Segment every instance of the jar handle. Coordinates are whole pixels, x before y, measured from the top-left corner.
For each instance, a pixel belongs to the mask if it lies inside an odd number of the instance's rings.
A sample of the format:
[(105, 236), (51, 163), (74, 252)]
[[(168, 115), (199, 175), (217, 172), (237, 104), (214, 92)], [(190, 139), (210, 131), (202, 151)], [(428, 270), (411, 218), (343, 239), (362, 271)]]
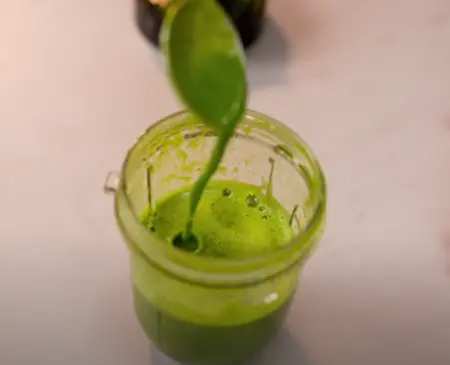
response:
[(108, 195), (112, 195), (116, 193), (119, 187), (120, 181), (120, 173), (116, 171), (109, 171), (107, 175), (104, 183), (103, 188), (104, 193)]

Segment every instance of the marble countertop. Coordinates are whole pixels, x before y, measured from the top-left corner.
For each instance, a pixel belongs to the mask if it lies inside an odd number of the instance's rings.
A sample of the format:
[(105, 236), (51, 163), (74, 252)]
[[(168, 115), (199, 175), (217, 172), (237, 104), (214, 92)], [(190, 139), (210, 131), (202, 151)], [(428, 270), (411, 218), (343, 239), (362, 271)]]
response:
[[(450, 2), (446, 0), (269, 0), (270, 17), (263, 37), (250, 54), (251, 107), (284, 121), (307, 140), (321, 161), (328, 178), (329, 192), (328, 226), (320, 248), (307, 265), (286, 330), (255, 365), (450, 365)], [(151, 353), (132, 311), (127, 251), (115, 227), (111, 197), (102, 194), (102, 185), (107, 172), (118, 168), (128, 146), (150, 123), (180, 108), (164, 75), (158, 54), (140, 37), (132, 20), (132, 0), (18, 0), (0, 2), (0, 216), (0, 363), (11, 365), (101, 365), (162, 365), (169, 362)]]

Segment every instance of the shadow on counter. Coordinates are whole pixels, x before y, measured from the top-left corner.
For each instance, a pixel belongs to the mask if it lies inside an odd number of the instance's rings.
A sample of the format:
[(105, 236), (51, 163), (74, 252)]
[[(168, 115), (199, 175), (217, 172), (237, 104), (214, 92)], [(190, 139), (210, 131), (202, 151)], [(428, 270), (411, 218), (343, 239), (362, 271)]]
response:
[(296, 339), (291, 334), (288, 329), (283, 328), (274, 340), (258, 355), (252, 360), (244, 365), (272, 365), (276, 364), (289, 365), (314, 365), (305, 353)]
[[(246, 52), (248, 72), (248, 81), (251, 88), (256, 89), (283, 84), (287, 79), (287, 67), (290, 57), (289, 46), (286, 38), (283, 34), (281, 28), (275, 19), (269, 16), (266, 20), (260, 38)], [(157, 66), (161, 73), (166, 73), (164, 57), (160, 50), (152, 45), (149, 45), (147, 41), (142, 41), (151, 48), (153, 61)]]
[(283, 84), (287, 79), (287, 68), (290, 58), (290, 49), (286, 38), (283, 34), (280, 26), (274, 18), (269, 16), (265, 21), (264, 27), (261, 35), (255, 44), (248, 49), (247, 54), (248, 80), (251, 88), (259, 89), (264, 87)]
[[(287, 329), (282, 329), (275, 339), (259, 354), (255, 358), (242, 365), (272, 365), (280, 363), (284, 365), (314, 365), (305, 354), (302, 350), (300, 346)], [(151, 360), (149, 365), (182, 365), (168, 358), (152, 345), (151, 346), (151, 352), (150, 356)]]

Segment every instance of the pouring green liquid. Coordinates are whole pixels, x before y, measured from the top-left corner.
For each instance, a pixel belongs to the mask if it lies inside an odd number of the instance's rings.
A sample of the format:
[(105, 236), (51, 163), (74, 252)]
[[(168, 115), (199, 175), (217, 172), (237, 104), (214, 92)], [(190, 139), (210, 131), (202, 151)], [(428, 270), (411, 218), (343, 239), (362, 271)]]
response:
[(168, 69), (174, 86), (182, 100), (193, 113), (218, 133), (218, 140), (208, 165), (195, 184), (190, 194), (190, 203), (189, 216), (181, 239), (195, 243), (197, 239), (192, 233), (193, 222), (197, 207), (207, 184), (216, 171), (225, 152), (228, 143), (234, 132), (236, 126), (245, 114), (247, 99), (247, 88), (244, 53), (238, 35), (224, 10), (214, 0), (201, 0), (175, 1), (169, 6), (162, 30), (161, 39), (162, 48), (166, 55)]
[[(226, 15), (214, 0), (171, 0), (161, 34), (161, 46), (167, 56), (168, 70), (176, 91), (189, 110), (166, 117), (147, 130), (129, 151), (122, 168), (120, 183), (115, 196), (115, 211), (118, 225), (130, 252), (135, 312), (142, 328), (154, 345), (171, 358), (185, 365), (239, 365), (264, 348), (280, 329), (297, 287), (300, 270), (312, 251), (324, 225), (326, 197), (325, 183), (320, 166), (304, 142), (282, 123), (260, 113), (246, 111), (247, 93), (244, 58), (238, 37)], [(191, 177), (209, 162), (196, 182)], [(226, 148), (228, 153), (221, 164)]]
[[(192, 113), (216, 133), (217, 141), (208, 164), (194, 185), (175, 192), (158, 200), (152, 210), (144, 211), (141, 220), (158, 239), (192, 254), (220, 259), (246, 259), (272, 252), (292, 241), (293, 233), (290, 224), (290, 214), (271, 196), (273, 163), (269, 181), (264, 191), (261, 187), (234, 181), (210, 181), (218, 168), (237, 125), (244, 117), (247, 101), (247, 88), (244, 56), (239, 38), (226, 14), (214, 0), (173, 0), (167, 11), (161, 34), (161, 46), (166, 55), (169, 74), (180, 98)], [(261, 282), (256, 289), (212, 288), (195, 285), (176, 290), (177, 286), (164, 285), (164, 295), (155, 297), (148, 294), (150, 285), (163, 285), (157, 280), (151, 284), (137, 268), (134, 277), (134, 300), (136, 313), (144, 330), (158, 348), (174, 359), (189, 365), (233, 365), (246, 359), (266, 345), (280, 327), (292, 299), (296, 281), (296, 271), (288, 270), (286, 276)], [(205, 305), (203, 314), (184, 304), (183, 295), (189, 295)], [(133, 266), (140, 267), (137, 259)]]

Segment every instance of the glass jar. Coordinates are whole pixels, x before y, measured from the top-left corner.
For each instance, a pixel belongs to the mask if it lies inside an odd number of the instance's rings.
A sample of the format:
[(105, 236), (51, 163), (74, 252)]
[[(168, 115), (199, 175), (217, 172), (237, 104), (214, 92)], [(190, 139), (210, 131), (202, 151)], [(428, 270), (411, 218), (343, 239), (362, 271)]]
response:
[[(251, 46), (261, 33), (264, 17), (266, 0), (211, 0), (218, 1), (230, 16), (234, 24), (240, 35), (244, 47)], [(164, 4), (168, 1), (160, 1), (161, 5), (157, 5), (158, 1), (144, 0), (135, 0), (135, 13), (137, 25), (142, 33), (149, 41), (155, 45), (159, 45), (159, 34), (163, 19), (165, 10)]]
[(115, 195), (115, 211), (118, 225), (130, 252), (135, 311), (142, 327), (150, 340), (163, 352), (175, 360), (187, 365), (233, 365), (245, 360), (263, 348), (276, 333), (282, 324), (297, 287), (300, 270), (312, 251), (324, 227), (326, 207), (326, 185), (320, 166), (306, 144), (289, 128), (267, 116), (249, 110), (239, 125), (213, 180), (232, 180), (260, 186), (271, 178), (272, 194), (291, 215), (290, 223), (295, 237), (291, 242), (273, 252), (248, 259), (226, 259), (201, 256), (179, 250), (167, 243), (157, 239), (155, 234), (142, 224), (140, 217), (147, 207), (170, 193), (192, 185), (206, 165), (217, 138), (214, 132), (187, 112), (173, 114), (153, 125), (140, 137), (128, 153), (121, 171)]

